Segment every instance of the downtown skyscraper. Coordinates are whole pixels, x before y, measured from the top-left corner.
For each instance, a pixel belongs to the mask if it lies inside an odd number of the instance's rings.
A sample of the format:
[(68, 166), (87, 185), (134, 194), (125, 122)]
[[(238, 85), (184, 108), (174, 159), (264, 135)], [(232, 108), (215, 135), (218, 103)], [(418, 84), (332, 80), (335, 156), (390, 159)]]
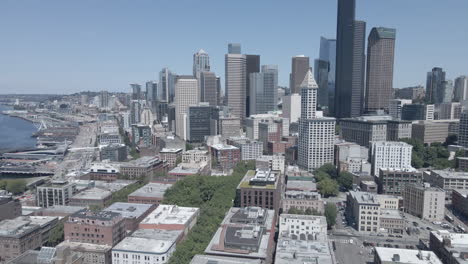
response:
[(431, 72), (427, 72), (426, 89), (426, 100), (428, 103), (435, 104), (446, 103), (451, 102), (453, 95), (453, 83), (446, 80), (446, 73), (443, 69), (438, 67), (434, 67)]
[(360, 115), (363, 109), (364, 95), (365, 54), (365, 45), (366, 23), (363, 21), (355, 21), (355, 8), (356, 4), (355, 0), (338, 0), (337, 30), (336, 43), (336, 61), (335, 116), (338, 118), (355, 117)]
[(290, 81), (290, 92), (291, 94), (295, 93), (299, 94), (301, 92), (300, 90), (300, 86), (305, 77), (305, 76), (308, 71), (310, 67), (310, 63), (309, 59), (310, 58), (303, 55), (297, 55), (292, 58), (291, 70)]
[(199, 73), (202, 72), (209, 72), (210, 70), (210, 62), (208, 53), (207, 53), (202, 49), (201, 48), (198, 52), (193, 55), (193, 75), (198, 78)]
[(454, 94), (454, 100), (458, 102), (461, 102), (465, 100), (468, 100), (468, 76), (460, 76), (455, 79)]
[(393, 78), (394, 58), (395, 42), (396, 30), (391, 28), (378, 27), (371, 30), (368, 38), (367, 59), (367, 71), (365, 103), (366, 112), (374, 112), (378, 110), (389, 110), (389, 103), (393, 96)]
[(187, 138), (187, 126), (188, 110), (189, 106), (194, 105), (198, 105), (200, 101), (199, 102), (198, 80), (194, 76), (188, 75), (178, 75), (175, 79), (175, 118), (176, 128), (175, 126), (176, 135), (185, 141)]
[[(227, 101), (227, 105), (230, 111), (232, 116), (240, 118), (242, 121), (246, 116), (246, 99), (247, 101), (246, 92), (247, 92), (246, 85), (247, 84), (246, 80), (247, 76), (246, 65), (246, 55), (241, 54), (237, 53), (229, 53), (225, 55), (225, 94)], [(236, 51), (234, 52), (240, 51), (240, 44), (234, 48), (229, 43), (229, 52)]]
[(159, 73), (159, 79), (158, 100), (164, 102), (168, 103), (172, 103), (174, 100), (174, 83), (175, 75), (168, 69), (170, 68), (163, 68)]
[(250, 103), (250, 115), (263, 114), (275, 110), (278, 98), (277, 92), (278, 80), (278, 69), (277, 65), (263, 65), (260, 73), (256, 72), (249, 74), (250, 84)]
[(311, 172), (323, 165), (327, 163), (333, 163), (334, 155), (335, 123), (335, 118), (323, 117), (321, 113), (316, 111), (317, 105), (317, 100), (318, 86), (314, 79), (312, 72), (309, 69), (301, 85), (301, 116), (299, 120), (298, 154), (298, 165), (303, 169)]
[(253, 73), (259, 73), (260, 71), (260, 55), (256, 55), (246, 54), (246, 106), (246, 117), (252, 115), (251, 110), (252, 107), (250, 103), (251, 102), (250, 98), (251, 92), (251, 85), (249, 76)]
[(334, 114), (334, 102), (335, 86), (336, 64), (336, 39), (329, 39), (322, 37), (320, 39), (320, 45), (319, 58), (315, 60), (314, 65), (314, 75), (318, 85), (319, 85), (318, 100), (319, 106), (323, 109), (328, 108), (327, 112), (330, 114)]

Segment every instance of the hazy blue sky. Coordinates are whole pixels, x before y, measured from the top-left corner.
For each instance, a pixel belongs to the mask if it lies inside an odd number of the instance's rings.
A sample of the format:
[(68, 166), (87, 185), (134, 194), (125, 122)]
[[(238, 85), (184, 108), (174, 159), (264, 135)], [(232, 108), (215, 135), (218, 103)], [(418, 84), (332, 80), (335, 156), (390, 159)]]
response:
[[(261, 55), (261, 64), (278, 64), (280, 72), (280, 85), (287, 85), (290, 68), (290, 57), (303, 53), (313, 59), (318, 56), (320, 36), (335, 38), (336, 24), (336, 0), (238, 0), (234, 1), (216, 0), (81, 0), (77, 1), (65, 0), (0, 0), (0, 93), (69, 93), (86, 90), (130, 91), (128, 83), (143, 83), (148, 80), (156, 79), (161, 68), (167, 66), (178, 74), (192, 74), (192, 54), (202, 47), (210, 54), (213, 71), (222, 76), (224, 85), (224, 57), (228, 42), (240, 42), (244, 53)], [(434, 66), (442, 66), (450, 79), (468, 73), (468, 0), (358, 0), (357, 19), (366, 20), (368, 33), (373, 26), (395, 27), (397, 31), (394, 86), (400, 87), (425, 83), (426, 72)]]

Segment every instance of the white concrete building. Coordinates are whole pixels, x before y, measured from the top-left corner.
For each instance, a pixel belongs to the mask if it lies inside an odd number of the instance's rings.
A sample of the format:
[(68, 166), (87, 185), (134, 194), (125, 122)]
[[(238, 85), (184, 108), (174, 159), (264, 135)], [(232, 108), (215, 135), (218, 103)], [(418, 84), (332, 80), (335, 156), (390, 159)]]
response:
[(327, 163), (333, 163), (334, 155), (335, 125), (335, 118), (329, 118), (317, 117), (316, 111), (317, 103), (317, 93), (318, 87), (311, 71), (309, 69), (301, 86), (301, 117), (299, 121), (298, 155), (298, 165), (305, 170), (311, 171)]
[(227, 98), (227, 105), (231, 111), (232, 116), (240, 118), (242, 121), (246, 116), (246, 77), (246, 55), (240, 54), (225, 54), (225, 94)]
[(434, 187), (429, 187), (431, 186), (427, 184), (423, 185), (419, 184), (406, 184), (402, 194), (403, 198), (404, 207), (405, 211), (411, 214), (426, 220), (433, 221), (440, 221), (444, 219), (445, 211), (445, 191), (442, 189)]
[(228, 144), (231, 145), (235, 146), (241, 150), (241, 160), (255, 160), (261, 156), (262, 156), (263, 152), (263, 142), (258, 141), (249, 139), (250, 138), (242, 137), (232, 137), (228, 139)]
[(176, 77), (175, 86), (175, 99), (174, 101), (175, 105), (176, 135), (180, 137), (181, 139), (186, 140), (187, 138), (186, 131), (187, 133), (187, 121), (188, 107), (191, 105), (197, 105), (199, 102), (198, 80), (193, 76), (180, 75)]
[(412, 146), (404, 142), (379, 141), (372, 142), (370, 153), (371, 153), (370, 158), (372, 166), (372, 171), (373, 175), (378, 175), (380, 167), (381, 168), (410, 169), (411, 168), (411, 162)]
[(294, 93), (289, 95), (283, 96), (283, 101), (282, 108), (283, 114), (282, 116), (289, 119), (290, 123), (294, 123), (299, 121), (300, 116), (301, 112), (301, 98), (300, 94), (298, 94)]
[(262, 123), (267, 122), (282, 121), (282, 136), (288, 136), (289, 134), (289, 119), (285, 117), (281, 117), (279, 113), (281, 112), (271, 112), (267, 114), (262, 114), (252, 115), (249, 117), (245, 119), (246, 133), (247, 137), (254, 140), (258, 140), (259, 138), (259, 124)]
[(403, 264), (442, 264), (442, 263), (433, 251), (426, 251), (406, 249), (397, 248), (375, 247), (375, 253), (374, 264), (390, 264), (394, 263)]
[(124, 264), (128, 263), (135, 264), (160, 264), (167, 263), (172, 255), (176, 248), (176, 243), (181, 237), (183, 231), (177, 230), (161, 230), (141, 229), (136, 231), (129, 237), (125, 238), (112, 249), (112, 264)]

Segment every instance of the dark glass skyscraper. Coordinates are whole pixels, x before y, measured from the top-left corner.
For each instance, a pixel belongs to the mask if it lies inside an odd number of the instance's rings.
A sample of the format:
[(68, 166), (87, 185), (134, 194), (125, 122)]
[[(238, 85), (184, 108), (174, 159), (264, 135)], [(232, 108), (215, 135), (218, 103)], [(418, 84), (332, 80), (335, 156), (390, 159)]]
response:
[(367, 67), (366, 92), (365, 100), (366, 102), (366, 112), (374, 112), (381, 109), (388, 110), (390, 101), (393, 96), (393, 78), (394, 56), (395, 41), (396, 29), (379, 27), (372, 29), (368, 38)]
[(216, 135), (217, 133), (217, 124), (219, 117), (219, 111), (217, 107), (208, 105), (207, 103), (201, 103), (197, 106), (190, 106), (188, 110), (187, 129), (187, 140), (190, 142), (204, 142), (205, 136)]
[(328, 88), (329, 66), (329, 62), (325, 60), (317, 59), (314, 62), (314, 76), (318, 86), (317, 103), (319, 107), (323, 110), (327, 108), (328, 108), (328, 98), (329, 100), (328, 92)]
[(250, 79), (249, 77), (251, 73), (256, 73), (260, 72), (260, 55), (245, 55), (246, 57), (246, 117), (250, 116), (250, 107), (251, 109), (250, 102), (250, 91), (251, 87), (250, 83)]
[[(432, 71), (427, 73), (426, 92), (426, 102), (434, 104), (438, 104), (446, 102), (451, 102), (452, 96), (451, 92), (454, 90), (450, 85), (447, 85), (446, 79), (446, 75), (445, 70), (444, 72), (442, 68), (436, 67), (432, 69)], [(452, 89), (452, 91), (449, 90)]]
[(362, 21), (355, 21), (355, 0), (338, 0), (337, 28), (336, 45), (336, 77), (335, 100), (335, 116), (339, 118), (353, 117), (361, 115), (364, 93), (365, 45), (365, 34), (366, 24)]
[(212, 106), (216, 106), (218, 103), (218, 84), (216, 75), (212, 72), (207, 71), (203, 72), (199, 72), (200, 97), (200, 102), (207, 102)]
[[(336, 39), (328, 39), (321, 36), (320, 43), (320, 53), (319, 60), (323, 61), (328, 62), (328, 75), (327, 79), (328, 85), (328, 92), (327, 90), (328, 98), (328, 113), (334, 116), (334, 100), (335, 88), (336, 66)], [(316, 76), (316, 81), (320, 82)], [(321, 88), (319, 83), (319, 89)]]

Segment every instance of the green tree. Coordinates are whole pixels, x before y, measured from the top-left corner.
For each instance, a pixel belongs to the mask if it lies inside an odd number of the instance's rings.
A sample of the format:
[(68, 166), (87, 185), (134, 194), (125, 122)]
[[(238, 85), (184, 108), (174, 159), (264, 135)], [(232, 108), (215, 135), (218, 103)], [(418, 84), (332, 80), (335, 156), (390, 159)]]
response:
[(315, 178), (317, 182), (319, 182), (325, 179), (330, 179), (330, 176), (326, 173), (322, 171), (319, 171), (315, 173)]
[(327, 225), (329, 229), (336, 224), (337, 210), (336, 205), (333, 203), (327, 203), (325, 209), (325, 216), (327, 221)]
[(5, 190), (7, 185), (7, 181), (3, 180), (0, 180), (0, 188), (1, 190)]
[(195, 149), (194, 148), (192, 144), (186, 143), (186, 151), (191, 150)]
[(448, 136), (443, 144), (445, 146), (451, 145), (455, 145), (458, 139), (458, 136), (456, 134), (452, 134)]
[(47, 240), (47, 246), (54, 247), (63, 241), (64, 241), (64, 225), (62, 221), (58, 221), (60, 222), (49, 232), (48, 242)]
[(328, 163), (321, 166), (321, 167), (316, 170), (324, 172), (329, 175), (332, 179), (336, 179), (338, 176), (337, 170), (335, 166), (336, 165), (330, 164), (332, 163)]
[(332, 196), (336, 196), (339, 192), (338, 183), (334, 180), (327, 178), (318, 183), (318, 189), (319, 189), (321, 194), (326, 197)]
[(301, 215), (305, 213), (301, 210), (299, 209), (298, 209), (295, 207), (291, 207), (288, 211), (287, 213), (290, 214), (299, 214)]
[(337, 180), (337, 181), (339, 185), (347, 190), (353, 189), (352, 188), (353, 180), (353, 176), (350, 172), (344, 171), (342, 172), (340, 172), (339, 176)]
[(308, 215), (321, 215), (317, 210), (309, 208), (308, 207), (305, 211), (305, 214)]
[(25, 180), (21, 179), (17, 179), (13, 180), (8, 180), (6, 186), (6, 190), (14, 194), (18, 194), (23, 192), (26, 190), (26, 186), (27, 184)]
[(417, 168), (422, 168), (424, 165), (424, 161), (418, 154), (413, 151), (412, 156), (412, 162), (411, 162), (413, 167), (419, 169)]

